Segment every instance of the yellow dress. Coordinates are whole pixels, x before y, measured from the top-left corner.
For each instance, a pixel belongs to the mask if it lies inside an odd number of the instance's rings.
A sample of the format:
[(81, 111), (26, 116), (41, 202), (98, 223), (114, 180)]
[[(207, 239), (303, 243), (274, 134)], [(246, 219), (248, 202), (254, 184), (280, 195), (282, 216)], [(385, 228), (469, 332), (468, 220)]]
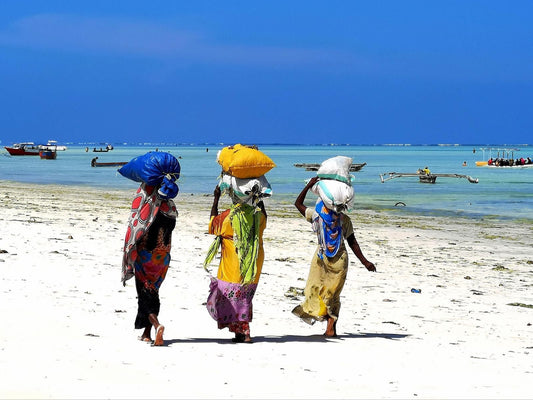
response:
[[(239, 258), (235, 249), (235, 245), (233, 241), (233, 235), (234, 233), (229, 216), (230, 210), (227, 210), (222, 213), (211, 218), (209, 225), (208, 232), (221, 237), (221, 258), (217, 274), (217, 278), (226, 282), (235, 283), (242, 283), (242, 279), (240, 271)], [(263, 232), (266, 227), (266, 217), (261, 213), (261, 220), (259, 230), (259, 246), (256, 264), (257, 271), (254, 279), (251, 283), (257, 284), (259, 280), (264, 259), (263, 240)]]

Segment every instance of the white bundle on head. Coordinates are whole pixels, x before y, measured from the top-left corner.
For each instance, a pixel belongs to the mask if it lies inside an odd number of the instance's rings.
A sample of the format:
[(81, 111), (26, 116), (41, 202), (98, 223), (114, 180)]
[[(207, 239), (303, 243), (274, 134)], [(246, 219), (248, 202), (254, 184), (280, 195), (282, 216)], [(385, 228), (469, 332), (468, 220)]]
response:
[(261, 200), (266, 197), (270, 197), (272, 194), (272, 190), (270, 184), (264, 175), (256, 178), (237, 178), (234, 176), (227, 174), (222, 174), (219, 184), (221, 191), (225, 191), (242, 203), (246, 203), (252, 205), (256, 205)]
[(352, 163), (352, 158), (344, 156), (337, 156), (326, 160), (322, 162), (317, 172), (317, 176), (322, 179), (330, 179), (339, 181), (343, 182), (347, 184), (351, 184), (353, 179), (354, 179), (353, 175), (350, 175), (350, 167)]
[(341, 212), (349, 210), (353, 207), (354, 190), (352, 186), (341, 181), (330, 179), (320, 179), (310, 190), (321, 198), (327, 208), (337, 212)]
[(313, 193), (319, 196), (326, 207), (334, 211), (339, 212), (350, 210), (353, 205), (354, 190), (352, 186), (354, 176), (349, 173), (350, 167), (352, 163), (352, 158), (344, 156), (337, 156), (326, 160), (321, 164), (316, 174), (320, 179), (311, 189)]

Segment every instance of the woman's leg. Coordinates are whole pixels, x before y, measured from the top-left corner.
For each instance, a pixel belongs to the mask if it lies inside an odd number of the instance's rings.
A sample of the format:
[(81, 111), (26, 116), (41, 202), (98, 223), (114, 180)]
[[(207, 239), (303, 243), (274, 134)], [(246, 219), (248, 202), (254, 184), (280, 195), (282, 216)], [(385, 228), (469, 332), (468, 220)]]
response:
[(139, 340), (147, 342), (151, 342), (151, 325), (150, 327), (146, 327), (143, 332), (143, 333), (139, 338)]
[(143, 334), (138, 338), (143, 341), (151, 342), (151, 331), (152, 325), (155, 329), (156, 335), (154, 345), (159, 346), (163, 345), (163, 338), (164, 326), (160, 324), (158, 317), (160, 306), (159, 296), (157, 291), (146, 288), (142, 282), (136, 277), (136, 283), (138, 298), (138, 311), (135, 323), (135, 329), (144, 329)]
[(249, 322), (241, 321), (237, 321), (239, 322), (234, 322), (229, 325), (229, 330), (235, 333), (235, 337), (231, 340), (234, 342), (239, 343), (245, 342), (250, 344), (252, 341), (250, 334)]
[(328, 337), (337, 337), (336, 328), (337, 319), (334, 318), (328, 315), (326, 318), (327, 322), (327, 327), (325, 332), (324, 335)]
[(135, 324), (136, 329), (144, 329), (143, 333), (139, 338), (139, 340), (147, 342), (151, 342), (151, 330), (152, 326), (148, 317), (146, 310), (147, 309), (146, 304), (147, 303), (146, 294), (143, 283), (135, 275), (135, 280), (137, 293), (138, 303), (138, 309)]
[(163, 335), (164, 331), (164, 327), (159, 321), (156, 314), (152, 313), (148, 315), (148, 317), (151, 324), (154, 326), (156, 333), (154, 344), (154, 346), (161, 346), (164, 344)]

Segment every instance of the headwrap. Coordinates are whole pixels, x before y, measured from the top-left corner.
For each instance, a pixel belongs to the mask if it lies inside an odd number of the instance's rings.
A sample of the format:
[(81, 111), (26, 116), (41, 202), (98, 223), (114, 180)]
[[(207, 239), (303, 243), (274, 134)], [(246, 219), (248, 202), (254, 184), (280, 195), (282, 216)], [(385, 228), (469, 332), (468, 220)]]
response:
[(323, 201), (319, 199), (316, 204), (312, 223), (313, 231), (317, 233), (319, 248), (318, 255), (322, 260), (324, 255), (328, 257), (334, 257), (337, 253), (342, 242), (342, 213), (338, 213), (326, 207)]
[(137, 257), (137, 244), (142, 237), (147, 233), (157, 214), (159, 212), (170, 218), (177, 218), (178, 212), (174, 203), (169, 197), (177, 195), (178, 189), (177, 184), (168, 178), (158, 190), (153, 186), (149, 186), (144, 183), (142, 183), (137, 191), (132, 203), (125, 240), (122, 267), (122, 280), (124, 287), (127, 280), (134, 276), (134, 264)]

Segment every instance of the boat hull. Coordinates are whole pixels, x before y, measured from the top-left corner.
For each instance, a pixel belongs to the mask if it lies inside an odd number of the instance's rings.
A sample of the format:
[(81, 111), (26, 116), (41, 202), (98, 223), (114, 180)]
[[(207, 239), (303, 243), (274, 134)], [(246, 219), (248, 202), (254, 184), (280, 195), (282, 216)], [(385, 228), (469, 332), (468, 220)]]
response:
[(514, 169), (529, 168), (533, 168), (533, 164), (525, 164), (523, 165), (515, 165), (511, 166), (507, 165), (503, 166), (491, 165), (487, 165), (487, 167), (491, 168), (500, 169), (504, 168), (509, 169), (507, 168)]
[(127, 164), (127, 162), (99, 162), (97, 161), (98, 157), (96, 157), (91, 160), (91, 167), (118, 167)]
[(4, 146), (4, 147), (8, 152), (10, 155), (15, 156), (38, 156), (40, 152), (38, 148), (32, 149), (34, 148), (19, 148)]
[(108, 162), (98, 163), (98, 162), (91, 166), (94, 167), (116, 167), (125, 165), (128, 162)]
[(55, 159), (57, 158), (57, 154), (56, 151), (45, 150), (41, 150), (39, 153), (40, 158), (43, 159)]
[[(305, 168), (306, 171), (316, 171), (320, 168), (321, 164), (317, 163), (295, 163), (297, 164), (292, 164), (296, 167), (301, 168)], [(351, 172), (356, 172), (361, 170), (366, 164), (366, 162), (364, 163), (352, 163), (349, 168), (350, 173)]]
[(427, 183), (434, 184), (436, 181), (437, 176), (433, 175), (420, 175), (419, 178), (420, 183)]

